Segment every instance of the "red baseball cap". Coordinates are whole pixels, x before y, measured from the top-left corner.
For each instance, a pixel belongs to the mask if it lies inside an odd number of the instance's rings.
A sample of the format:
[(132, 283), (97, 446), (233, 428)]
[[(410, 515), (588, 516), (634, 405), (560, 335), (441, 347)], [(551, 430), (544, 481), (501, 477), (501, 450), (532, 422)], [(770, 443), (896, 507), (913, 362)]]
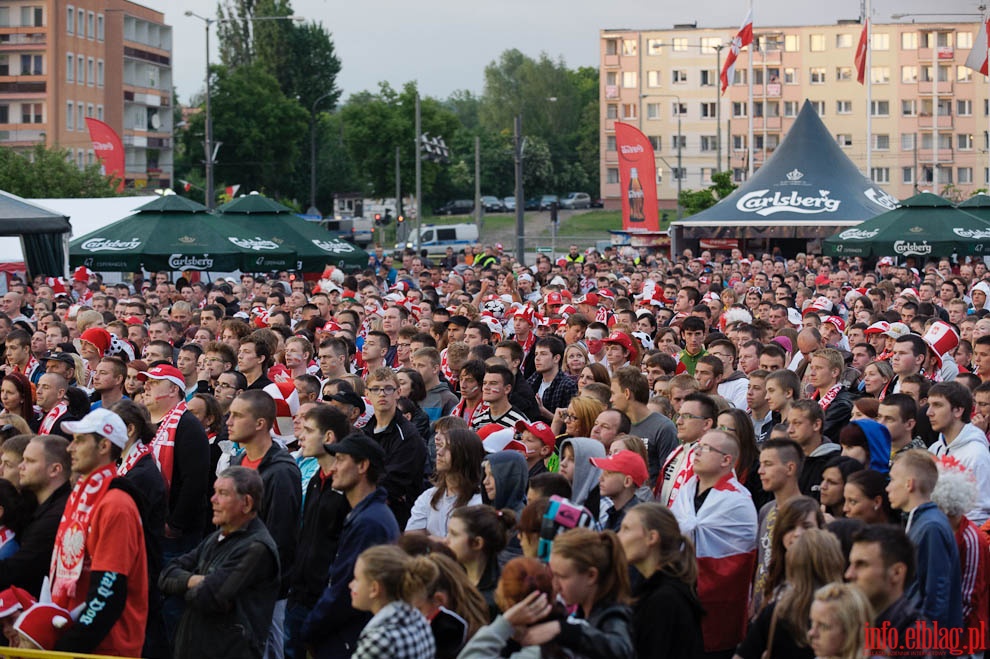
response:
[(629, 450), (623, 450), (610, 457), (596, 458), (590, 458), (591, 464), (605, 471), (621, 473), (632, 478), (636, 487), (640, 487), (648, 478), (648, 469), (642, 457), (636, 452)]
[(515, 424), (515, 430), (518, 432), (528, 431), (550, 448), (554, 448), (556, 443), (556, 437), (549, 425), (544, 422), (540, 421), (531, 424), (521, 420)]
[(584, 295), (577, 298), (574, 301), (575, 304), (586, 304), (596, 306), (600, 303), (599, 295), (593, 292), (589, 292)]
[(185, 392), (186, 386), (184, 377), (179, 369), (174, 366), (166, 364), (160, 364), (146, 371), (140, 372), (137, 377), (139, 381), (144, 382), (149, 379), (162, 380), (167, 380), (178, 386), (181, 391)]
[(546, 297), (546, 305), (550, 306), (553, 305), (559, 305), (563, 304), (563, 300), (562, 295), (558, 292), (549, 292)]
[(624, 347), (630, 354), (630, 359), (634, 361), (638, 353), (634, 342), (630, 336), (624, 332), (618, 331), (611, 334), (603, 340), (603, 343), (615, 343)]

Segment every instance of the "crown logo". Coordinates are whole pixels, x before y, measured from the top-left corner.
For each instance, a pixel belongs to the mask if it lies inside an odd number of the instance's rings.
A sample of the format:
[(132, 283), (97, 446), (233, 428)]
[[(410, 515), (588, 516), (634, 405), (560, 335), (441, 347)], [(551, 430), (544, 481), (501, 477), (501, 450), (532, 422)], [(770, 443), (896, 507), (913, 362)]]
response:
[(795, 169), (790, 172), (786, 173), (786, 178), (790, 181), (797, 181), (803, 178), (804, 174), (795, 168)]
[(908, 231), (911, 233), (921, 233), (925, 231), (924, 227), (918, 226), (913, 226), (915, 227), (911, 227)]
[(183, 236), (179, 238), (178, 237), (178, 241), (185, 244), (189, 244), (194, 243), (196, 242), (196, 238), (189, 236)]

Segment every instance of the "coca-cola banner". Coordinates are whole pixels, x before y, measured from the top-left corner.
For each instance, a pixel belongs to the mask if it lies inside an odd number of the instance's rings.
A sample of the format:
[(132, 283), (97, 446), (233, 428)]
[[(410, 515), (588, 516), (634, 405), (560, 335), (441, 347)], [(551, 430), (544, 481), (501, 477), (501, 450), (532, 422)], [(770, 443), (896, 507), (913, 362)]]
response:
[(659, 222), (656, 181), (656, 164), (654, 151), (647, 137), (639, 130), (629, 124), (616, 122), (615, 127), (619, 166), (623, 220), (623, 230), (636, 230), (659, 231)]
[(119, 180), (118, 191), (123, 189), (125, 173), (125, 152), (120, 136), (107, 124), (94, 118), (86, 118), (87, 126), (95, 153), (103, 165), (104, 173)]

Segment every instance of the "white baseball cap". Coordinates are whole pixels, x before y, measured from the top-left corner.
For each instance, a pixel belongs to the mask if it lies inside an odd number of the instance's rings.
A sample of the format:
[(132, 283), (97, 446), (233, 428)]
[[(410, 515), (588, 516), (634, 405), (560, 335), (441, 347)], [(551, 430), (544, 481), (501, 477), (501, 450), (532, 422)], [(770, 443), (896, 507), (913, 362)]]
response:
[(67, 421), (62, 423), (62, 428), (73, 434), (95, 434), (106, 438), (121, 449), (125, 448), (128, 440), (126, 425), (119, 415), (109, 410), (102, 408), (97, 408), (78, 421)]

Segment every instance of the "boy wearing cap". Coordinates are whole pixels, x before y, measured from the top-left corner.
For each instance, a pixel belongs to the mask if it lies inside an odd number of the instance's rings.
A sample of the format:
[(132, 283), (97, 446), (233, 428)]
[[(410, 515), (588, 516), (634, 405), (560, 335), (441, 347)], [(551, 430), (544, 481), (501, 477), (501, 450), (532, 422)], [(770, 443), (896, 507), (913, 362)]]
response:
[(148, 613), (148, 580), (147, 557), (142, 521), (137, 506), (124, 481), (117, 479), (116, 463), (128, 441), (126, 426), (118, 414), (98, 408), (79, 421), (63, 423), (64, 429), (74, 435), (69, 451), (72, 471), (78, 475), (56, 535), (51, 572), (52, 603), (70, 610), (85, 604), (80, 620), (58, 641), (57, 650), (120, 656), (139, 656), (143, 645)]
[(622, 450), (612, 456), (603, 458), (590, 458), (590, 463), (603, 471), (600, 477), (600, 492), (604, 502), (606, 497), (612, 503), (604, 510), (602, 523), (603, 530), (619, 531), (622, 521), (629, 510), (641, 502), (636, 495), (637, 489), (645, 483), (648, 477), (648, 470), (642, 457), (636, 452), (629, 450)]
[(515, 424), (516, 438), (526, 446), (526, 460), (529, 471), (529, 478), (549, 471), (546, 466), (545, 461), (554, 451), (556, 440), (555, 434), (549, 425), (541, 421), (532, 424), (525, 421), (520, 421)]

